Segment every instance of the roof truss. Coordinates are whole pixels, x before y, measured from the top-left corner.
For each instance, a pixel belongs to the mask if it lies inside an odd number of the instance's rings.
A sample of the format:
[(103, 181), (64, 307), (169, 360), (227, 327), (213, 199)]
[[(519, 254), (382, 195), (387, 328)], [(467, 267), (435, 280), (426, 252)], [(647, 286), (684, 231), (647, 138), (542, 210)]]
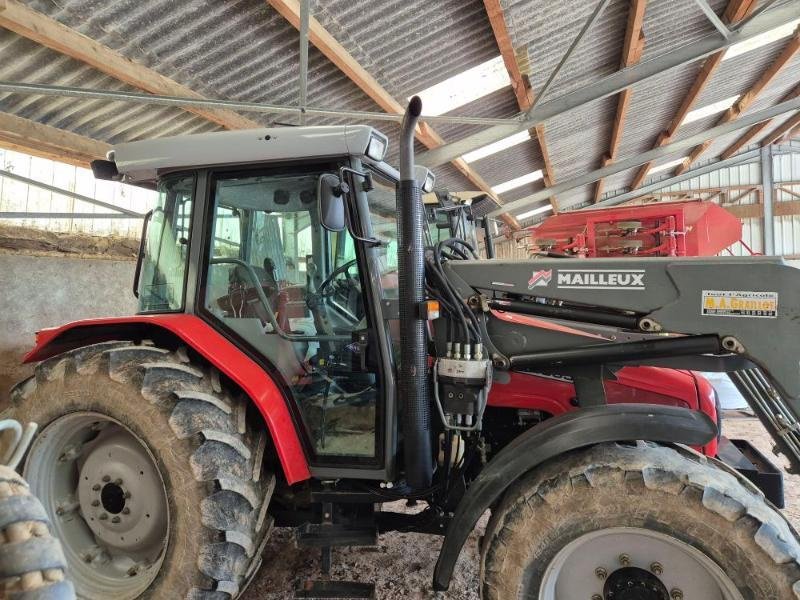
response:
[[(642, 29), (647, 0), (630, 0), (629, 9), (621, 62), (621, 68), (627, 68), (639, 62), (644, 49), (645, 40)], [(610, 164), (616, 160), (624, 128), (632, 93), (632, 88), (627, 88), (619, 94), (617, 108), (612, 127), (609, 152), (603, 157), (602, 166)], [(604, 182), (601, 178), (595, 185), (594, 199), (595, 203), (599, 201), (603, 192)]]
[[(533, 104), (534, 94), (528, 77), (522, 74), (507, 27), (504, 11), (499, 0), (483, 0), (486, 12), (510, 79), (520, 111), (527, 112)], [(541, 124), (528, 130), (530, 137), (538, 143), (544, 163), (543, 174), (543, 179), (545, 186), (551, 186), (555, 184), (555, 177), (546, 141), (545, 124)], [(556, 197), (551, 197), (550, 202), (554, 213), (558, 213), (558, 203)]]
[[(91, 66), (96, 69), (132, 86), (150, 93), (171, 96), (179, 96), (198, 99), (204, 98), (201, 94), (143, 65), (128, 59), (118, 52), (78, 32), (47, 16), (31, 9), (16, 0), (0, 0), (0, 26), (40, 44)], [(236, 129), (260, 127), (258, 123), (244, 117), (231, 110), (193, 107), (187, 110), (229, 129)]]
[(586, 104), (617, 93), (626, 88), (682, 65), (695, 62), (740, 42), (745, 41), (800, 16), (800, 3), (795, 2), (783, 5), (758, 16), (736, 29), (727, 40), (716, 34), (701, 39), (690, 45), (682, 46), (661, 55), (619, 71), (592, 84), (559, 97), (536, 105), (517, 123), (495, 126), (421, 154), (417, 161), (427, 166), (435, 166), (509, 136), (526, 130), (553, 117)]

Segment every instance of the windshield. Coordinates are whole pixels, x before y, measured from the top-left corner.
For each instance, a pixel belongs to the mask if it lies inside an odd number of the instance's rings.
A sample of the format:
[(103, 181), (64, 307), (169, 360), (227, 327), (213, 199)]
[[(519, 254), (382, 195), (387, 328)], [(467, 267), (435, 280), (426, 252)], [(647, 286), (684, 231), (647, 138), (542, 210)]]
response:
[(194, 184), (194, 175), (183, 175), (162, 180), (159, 184), (159, 195), (145, 234), (144, 252), (142, 258), (138, 290), (140, 312), (181, 310), (184, 302), (184, 288), (192, 211)]

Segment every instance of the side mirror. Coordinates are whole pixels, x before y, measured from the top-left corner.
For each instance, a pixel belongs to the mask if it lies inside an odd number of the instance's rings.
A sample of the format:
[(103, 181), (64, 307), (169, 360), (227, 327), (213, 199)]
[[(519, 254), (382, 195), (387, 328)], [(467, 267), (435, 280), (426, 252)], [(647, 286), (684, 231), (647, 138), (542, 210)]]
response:
[(345, 190), (338, 176), (331, 174), (324, 174), (319, 177), (317, 188), (317, 195), (318, 213), (321, 224), (326, 229), (333, 232), (340, 232), (346, 229), (344, 197)]

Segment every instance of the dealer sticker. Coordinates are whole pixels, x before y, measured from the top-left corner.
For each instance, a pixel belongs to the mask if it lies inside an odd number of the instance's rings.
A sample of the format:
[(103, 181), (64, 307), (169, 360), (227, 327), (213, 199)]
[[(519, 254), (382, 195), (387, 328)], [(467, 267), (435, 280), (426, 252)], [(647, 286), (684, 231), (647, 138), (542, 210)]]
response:
[(757, 318), (777, 318), (778, 304), (778, 292), (746, 291), (730, 291), (702, 290), (702, 302), (701, 315), (706, 316), (740, 317)]

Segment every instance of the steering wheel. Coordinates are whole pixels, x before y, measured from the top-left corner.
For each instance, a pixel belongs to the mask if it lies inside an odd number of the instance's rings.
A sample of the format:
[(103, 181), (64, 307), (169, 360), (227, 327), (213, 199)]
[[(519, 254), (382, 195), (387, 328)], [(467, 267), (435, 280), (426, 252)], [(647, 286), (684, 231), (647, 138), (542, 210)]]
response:
[(325, 296), (329, 294), (325, 291), (334, 281), (338, 275), (344, 274), (350, 286), (354, 287), (358, 285), (357, 278), (350, 275), (348, 272), (351, 268), (357, 264), (357, 259), (353, 259), (341, 265), (332, 271), (320, 285), (317, 291), (320, 296)]

